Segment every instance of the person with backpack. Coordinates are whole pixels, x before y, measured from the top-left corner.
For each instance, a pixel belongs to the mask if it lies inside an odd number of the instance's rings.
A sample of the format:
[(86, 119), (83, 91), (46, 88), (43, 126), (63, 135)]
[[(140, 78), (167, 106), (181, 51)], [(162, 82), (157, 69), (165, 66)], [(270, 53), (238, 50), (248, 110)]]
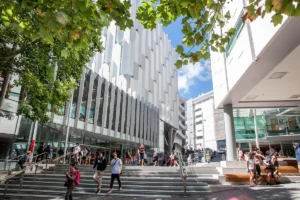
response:
[(107, 162), (105, 158), (104, 158), (102, 153), (100, 152), (99, 152), (96, 159), (95, 158), (95, 163), (93, 169), (95, 169), (97, 167), (96, 171), (93, 177), (93, 178), (98, 185), (96, 193), (97, 195), (100, 191), (101, 193), (102, 178), (104, 174), (104, 172), (107, 166)]
[(70, 166), (70, 172), (65, 172), (66, 178), (65, 186), (67, 187), (67, 191), (65, 195), (65, 200), (72, 200), (72, 193), (74, 189), (80, 182), (80, 171), (76, 169), (75, 164), (76, 163), (71, 163)]
[(25, 154), (19, 159), (18, 164), (22, 170), (23, 168), (24, 170), (24, 166), (27, 161), (30, 167), (32, 167), (30, 159), (31, 151), (27, 151), (27, 153)]
[(116, 177), (119, 185), (119, 191), (123, 190), (122, 189), (121, 185), (120, 176), (122, 173), (122, 163), (121, 158), (120, 160), (117, 156), (117, 154), (115, 151), (113, 154), (113, 158), (114, 158), (111, 162), (112, 170), (111, 179), (110, 188), (108, 192), (108, 194), (112, 193), (113, 184)]

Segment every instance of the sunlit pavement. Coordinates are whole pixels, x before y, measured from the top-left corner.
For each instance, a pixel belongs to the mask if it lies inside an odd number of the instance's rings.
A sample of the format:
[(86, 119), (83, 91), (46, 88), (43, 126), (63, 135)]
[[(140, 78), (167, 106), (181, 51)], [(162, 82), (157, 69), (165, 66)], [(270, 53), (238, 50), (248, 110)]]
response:
[[(293, 183), (289, 184), (285, 184), (269, 186), (259, 186), (251, 188), (248, 186), (243, 185), (241, 186), (222, 186), (224, 185), (216, 186), (211, 186), (211, 194), (200, 196), (186, 196), (188, 197), (180, 196), (175, 196), (168, 198), (157, 198), (137, 197), (133, 197), (115, 196), (103, 194), (97, 195), (91, 195), (79, 198), (80, 197), (73, 196), (74, 200), (82, 199), (87, 200), (141, 200), (145, 199), (154, 200), (169, 200), (167, 199), (176, 200), (186, 199), (191, 200), (291, 200), (289, 199), (295, 200), (300, 199), (300, 183)], [(29, 198), (24, 197), (20, 198), (8, 198), (11, 199), (33, 200), (41, 199), (45, 200), (45, 198)], [(50, 200), (65, 200), (61, 197), (59, 198), (55, 198)], [(112, 194), (117, 194), (117, 190), (116, 192)], [(125, 185), (123, 189), (126, 189)]]

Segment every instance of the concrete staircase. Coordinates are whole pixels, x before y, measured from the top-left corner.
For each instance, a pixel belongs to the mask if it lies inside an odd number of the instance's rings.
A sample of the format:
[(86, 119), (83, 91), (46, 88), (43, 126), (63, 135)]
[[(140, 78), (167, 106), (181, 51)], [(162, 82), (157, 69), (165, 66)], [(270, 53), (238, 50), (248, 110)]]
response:
[[(118, 191), (118, 184), (116, 180), (115, 181), (112, 195), (116, 195), (137, 197), (151, 197), (166, 198), (180, 195), (184, 195), (182, 179), (180, 178), (179, 167), (147, 167), (125, 166), (121, 179), (123, 191)], [(36, 178), (34, 182), (34, 174), (25, 174), (23, 186), (21, 191), (18, 181), (17, 183), (12, 182), (9, 184), (6, 196), (15, 198), (24, 196), (33, 198), (54, 199), (54, 198), (59, 199), (63, 197), (66, 190), (64, 186), (65, 177), (64, 172), (68, 171), (68, 165), (57, 165), (57, 166), (54, 172), (54, 167), (49, 168), (48, 170), (36, 175)], [(210, 193), (209, 184), (220, 184), (219, 180), (216, 178), (218, 173), (215, 167), (195, 167), (191, 168), (187, 167), (186, 170), (188, 174), (187, 183), (187, 195), (205, 195)], [(81, 173), (81, 181), (77, 188), (74, 191), (74, 197), (78, 197), (80, 199), (84, 196), (95, 195), (96, 188), (96, 184), (92, 178), (94, 173), (91, 166), (77, 166)], [(102, 191), (99, 195), (106, 195), (109, 187), (110, 179), (111, 167), (107, 167), (103, 179)], [(5, 185), (0, 185), (0, 198), (3, 197)]]

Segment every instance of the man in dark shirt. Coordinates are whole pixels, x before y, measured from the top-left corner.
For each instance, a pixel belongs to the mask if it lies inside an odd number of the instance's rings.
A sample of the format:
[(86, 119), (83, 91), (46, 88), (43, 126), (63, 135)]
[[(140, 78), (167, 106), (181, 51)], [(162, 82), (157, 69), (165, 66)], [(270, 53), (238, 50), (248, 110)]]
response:
[(96, 194), (99, 194), (97, 193), (101, 192), (102, 179), (102, 177), (104, 173), (105, 168), (106, 170), (107, 162), (105, 158), (104, 158), (102, 153), (100, 152), (99, 152), (97, 157), (96, 157), (93, 169), (97, 166), (96, 172), (95, 173), (93, 177), (93, 178), (96, 182), (97, 184), (98, 182), (98, 186)]

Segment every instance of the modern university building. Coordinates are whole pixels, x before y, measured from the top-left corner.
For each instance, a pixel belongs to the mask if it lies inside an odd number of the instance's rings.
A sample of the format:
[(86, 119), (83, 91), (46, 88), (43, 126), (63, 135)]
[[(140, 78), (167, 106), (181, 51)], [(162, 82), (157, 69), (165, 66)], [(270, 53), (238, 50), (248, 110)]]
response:
[[(141, 4), (142, 0), (132, 0), (131, 17), (134, 21), (134, 27), (122, 32), (113, 22), (109, 27), (104, 29), (102, 38), (105, 50), (101, 53), (96, 53), (90, 60), (85, 69), (77, 88), (73, 93), (73, 98), (64, 105), (63, 116), (53, 115), (50, 123), (43, 125), (39, 124), (37, 129), (36, 144), (43, 143), (51, 145), (55, 152), (61, 147), (65, 147), (67, 141), (69, 147), (77, 143), (103, 149), (108, 156), (112, 150), (123, 153), (128, 149), (134, 152), (141, 143), (145, 144), (148, 152), (156, 150), (160, 152), (181, 151), (185, 142), (185, 128), (182, 124), (179, 130), (179, 118), (183, 118), (179, 112), (184, 112), (185, 102), (178, 96), (178, 79), (177, 70), (174, 64), (178, 57), (167, 36), (163, 31), (160, 24), (152, 31), (145, 29), (136, 19), (136, 9)], [(13, 143), (13, 149), (22, 152), (29, 148), (33, 133), (34, 123), (24, 118), (15, 115), (18, 104), (20, 88), (12, 88), (11, 93), (1, 108), (0, 127), (0, 154), (6, 154)], [(68, 139), (66, 136), (68, 124), (70, 128)], [(2, 73), (1, 84), (6, 79)], [(18, 77), (12, 77), (11, 82)]]
[[(226, 140), (227, 156), (228, 161), (236, 159), (236, 147), (238, 147), (237, 141), (241, 141), (241, 147), (251, 148), (255, 145), (256, 147), (265, 148), (273, 144), (288, 149), (292, 148), (292, 142), (296, 141), (300, 141), (299, 119), (300, 113), (300, 81), (299, 77), (300, 71), (299, 65), (300, 59), (300, 18), (284, 17), (282, 24), (275, 27), (271, 22), (271, 15), (266, 15), (264, 19), (259, 18), (252, 22), (247, 20), (244, 24), (241, 17), (245, 14), (244, 7), (248, 4), (247, 0), (241, 1), (233, 1), (224, 8), (224, 14), (228, 10), (233, 18), (229, 20), (229, 25), (222, 29), (218, 26), (215, 30), (221, 33), (221, 31), (225, 32), (230, 27), (235, 27), (237, 31), (228, 44), (225, 53), (212, 52), (211, 61), (215, 108), (224, 110), (224, 119)], [(238, 111), (234, 109), (249, 109)]]

